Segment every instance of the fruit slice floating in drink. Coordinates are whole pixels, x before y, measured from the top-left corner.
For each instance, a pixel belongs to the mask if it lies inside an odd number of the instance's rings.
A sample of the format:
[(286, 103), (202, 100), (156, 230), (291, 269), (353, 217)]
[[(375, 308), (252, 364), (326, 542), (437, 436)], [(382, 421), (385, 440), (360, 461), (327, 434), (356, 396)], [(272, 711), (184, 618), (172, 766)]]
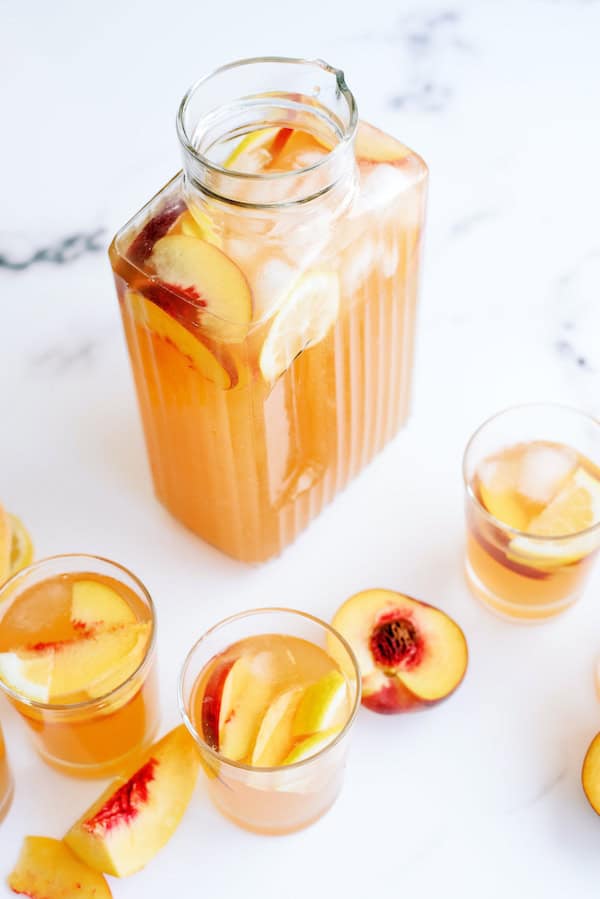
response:
[[(484, 460), (478, 467), (472, 486), (473, 492), (483, 507), (500, 523), (495, 536), (502, 539), (502, 524), (522, 533), (514, 535), (508, 531), (505, 539), (505, 559), (508, 566), (513, 563), (539, 572), (543, 576), (562, 566), (572, 565), (599, 548), (600, 540), (590, 529), (600, 521), (600, 470), (568, 446), (542, 441), (533, 441), (526, 444), (518, 444)], [(475, 532), (475, 537), (485, 542), (485, 535)]]
[(227, 369), (210, 349), (206, 341), (201, 339), (199, 333), (195, 334), (166, 312), (158, 305), (135, 291), (128, 291), (128, 299), (129, 307), (137, 324), (148, 331), (157, 339), (161, 339), (172, 345), (190, 361), (202, 376), (223, 389), (227, 389), (231, 386), (234, 375), (233, 371)]
[(63, 619), (57, 626), (58, 634), (43, 634), (43, 639), (33, 639), (30, 629), (18, 628), (22, 622), (29, 623), (28, 606), (35, 611), (37, 604), (35, 595), (18, 599), (0, 621), (0, 645), (13, 644), (0, 654), (0, 678), (17, 693), (39, 702), (62, 703), (100, 697), (125, 681), (139, 666), (144, 656), (150, 636), (150, 623), (138, 621), (132, 609), (116, 590), (101, 582), (83, 578), (72, 580), (69, 609), (63, 609)]
[(260, 369), (266, 381), (270, 383), (276, 380), (289, 366), (298, 354), (321, 341), (330, 330), (338, 315), (340, 291), (338, 278), (335, 273), (322, 271), (306, 273), (294, 287), (283, 303), (273, 320), (263, 345), (260, 357)]
[(351, 711), (350, 691), (346, 680), (333, 658), (318, 646), (296, 637), (275, 634), (248, 638), (232, 646), (209, 663), (199, 676), (191, 703), (193, 721), (206, 743), (226, 759), (260, 768), (287, 765), (314, 754), (327, 745), (340, 733)]
[(149, 258), (150, 265), (166, 289), (190, 302), (196, 314), (196, 324), (201, 326), (209, 336), (234, 339), (242, 339), (252, 316), (252, 297), (246, 278), (238, 267), (214, 245), (204, 240), (184, 235), (167, 235), (156, 242)]
[(362, 702), (368, 709), (385, 714), (410, 711), (431, 706), (448, 697), (459, 686), (466, 672), (468, 660), (468, 648), (463, 632), (451, 618), (439, 609), (394, 591), (374, 589), (360, 592), (346, 601), (334, 616), (333, 625), (348, 641), (356, 653), (362, 677)]

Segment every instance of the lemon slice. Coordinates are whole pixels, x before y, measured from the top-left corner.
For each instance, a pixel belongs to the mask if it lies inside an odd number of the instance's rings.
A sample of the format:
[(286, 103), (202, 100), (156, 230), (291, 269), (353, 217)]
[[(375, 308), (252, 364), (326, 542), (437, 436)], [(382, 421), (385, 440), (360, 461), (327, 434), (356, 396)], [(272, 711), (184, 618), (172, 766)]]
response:
[(299, 353), (320, 342), (327, 334), (337, 318), (340, 299), (339, 279), (335, 272), (314, 271), (307, 273), (300, 278), (284, 300), (279, 311), (274, 318), (261, 350), (259, 363), (264, 379), (272, 383), (284, 372)]
[(267, 146), (274, 140), (280, 129), (278, 126), (258, 130), (247, 134), (239, 143), (226, 159), (223, 165), (225, 169), (230, 169), (251, 174), (260, 172), (271, 160), (271, 154)]
[(306, 688), (295, 714), (293, 722), (292, 732), (295, 737), (310, 735), (318, 731), (328, 730), (335, 726), (343, 724), (343, 720), (347, 706), (347, 691), (346, 682), (340, 671), (333, 670)]
[(21, 695), (35, 701), (46, 703), (49, 699), (50, 685), (54, 667), (54, 651), (37, 652), (25, 650), (21, 651), (0, 653), (0, 678), (10, 687)]
[[(549, 565), (560, 565), (569, 564), (579, 560), (600, 546), (600, 533), (581, 533), (600, 521), (600, 482), (580, 466), (565, 485), (543, 511), (529, 523), (528, 528), (531, 537), (517, 537), (509, 543), (509, 557), (516, 555), (540, 560)], [(574, 535), (571, 539), (565, 539), (560, 541), (544, 541), (548, 537), (567, 537)]]
[(299, 742), (291, 751), (282, 762), (283, 765), (287, 765), (302, 761), (318, 753), (335, 739), (340, 732), (341, 728), (331, 728), (331, 729), (314, 734)]
[(12, 534), (13, 526), (11, 517), (0, 505), (0, 585), (10, 576), (11, 570)]
[(28, 531), (19, 518), (11, 514), (10, 518), (12, 525), (12, 534), (10, 558), (10, 573), (13, 574), (30, 564), (33, 560), (34, 549), (31, 537)]
[(221, 239), (215, 228), (211, 219), (207, 213), (200, 208), (197, 204), (189, 203), (187, 212), (183, 213), (179, 221), (179, 226), (182, 234), (202, 239), (220, 248), (222, 243)]

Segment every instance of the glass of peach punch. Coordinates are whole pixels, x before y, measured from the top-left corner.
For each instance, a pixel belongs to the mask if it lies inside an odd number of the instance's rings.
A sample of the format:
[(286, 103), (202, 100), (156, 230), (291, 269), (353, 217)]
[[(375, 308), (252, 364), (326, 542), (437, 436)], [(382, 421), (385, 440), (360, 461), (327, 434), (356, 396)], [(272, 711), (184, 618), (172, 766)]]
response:
[(102, 777), (117, 772), (152, 741), (158, 725), (158, 697), (155, 658), (155, 620), (153, 602), (145, 587), (131, 572), (114, 562), (90, 555), (63, 555), (42, 560), (13, 575), (0, 589), (0, 688), (30, 729), (37, 751), (48, 764), (68, 774), (80, 777)]
[(466, 569), (467, 580), (474, 594), (495, 612), (514, 619), (533, 621), (552, 617), (573, 604), (581, 594), (600, 550), (600, 421), (579, 411), (560, 405), (539, 403), (519, 406), (506, 410), (486, 421), (471, 438), (464, 456), (465, 503), (467, 524)]
[(427, 168), (419, 156), (395, 139), (358, 119), (356, 103), (342, 72), (318, 60), (269, 58), (244, 60), (222, 67), (193, 86), (181, 102), (177, 124), (185, 168), (115, 236), (110, 252), (157, 498), (187, 527), (234, 558), (257, 563), (279, 553), (399, 430), (408, 416)]
[(268, 834), (281, 834), (296, 831), (314, 822), (332, 806), (341, 788), (349, 734), (360, 703), (361, 687), (357, 660), (347, 641), (329, 625), (305, 613), (284, 609), (271, 608), (254, 610), (231, 617), (212, 628), (195, 644), (188, 656), (180, 678), (179, 699), (184, 722), (196, 742), (207, 778), (209, 795), (218, 809), (231, 821), (251, 831)]

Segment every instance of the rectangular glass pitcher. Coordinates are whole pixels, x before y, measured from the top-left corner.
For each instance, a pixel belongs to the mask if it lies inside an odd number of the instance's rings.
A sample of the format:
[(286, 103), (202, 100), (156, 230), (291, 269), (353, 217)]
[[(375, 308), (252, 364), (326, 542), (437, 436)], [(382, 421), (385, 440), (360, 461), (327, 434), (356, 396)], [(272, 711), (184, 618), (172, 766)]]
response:
[(427, 168), (421, 158), (398, 141), (358, 119), (356, 104), (341, 72), (320, 61), (272, 58), (245, 60), (225, 66), (193, 85), (180, 104), (177, 125), (184, 167), (115, 237), (110, 251), (156, 493), (169, 512), (205, 540), (237, 559), (258, 562), (278, 554), (399, 430), (408, 415)]

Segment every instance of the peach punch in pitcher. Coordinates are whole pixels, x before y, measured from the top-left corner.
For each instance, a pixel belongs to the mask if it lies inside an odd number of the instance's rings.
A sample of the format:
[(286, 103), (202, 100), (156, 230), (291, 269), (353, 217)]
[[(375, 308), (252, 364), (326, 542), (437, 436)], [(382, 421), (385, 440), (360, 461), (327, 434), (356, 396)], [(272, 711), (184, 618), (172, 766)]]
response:
[(394, 436), (408, 415), (421, 238), (427, 177), (424, 161), (397, 140), (358, 120), (356, 105), (341, 72), (321, 62), (271, 58), (241, 61), (224, 67), (197, 83), (183, 99), (177, 120), (185, 168), (115, 237), (110, 251), (157, 496), (176, 518), (217, 548), (242, 561), (261, 561), (279, 553), (343, 486)]

